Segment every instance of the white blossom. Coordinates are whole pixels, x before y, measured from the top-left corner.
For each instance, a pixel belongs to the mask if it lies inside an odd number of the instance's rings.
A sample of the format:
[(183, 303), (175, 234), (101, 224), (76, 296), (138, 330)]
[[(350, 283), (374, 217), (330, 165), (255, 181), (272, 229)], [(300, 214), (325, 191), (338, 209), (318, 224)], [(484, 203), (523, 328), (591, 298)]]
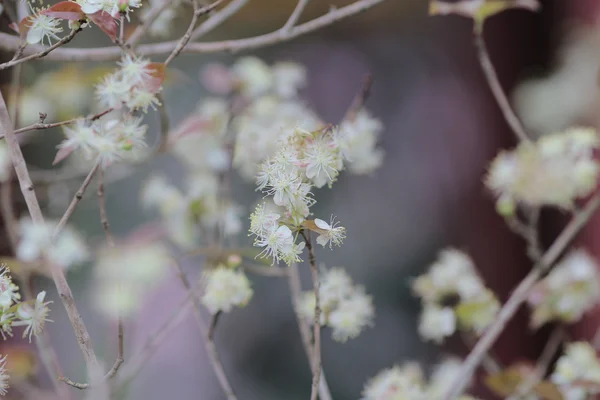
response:
[(51, 39), (60, 40), (60, 36), (56, 35), (64, 30), (60, 26), (60, 20), (40, 13), (37, 13), (29, 17), (27, 24), (29, 28), (26, 35), (26, 40), (28, 44), (35, 44), (40, 43), (44, 44), (46, 40), (50, 46), (51, 42)]
[(445, 337), (451, 336), (456, 330), (456, 317), (452, 308), (448, 307), (441, 307), (431, 304), (425, 305), (421, 315), (418, 330), (421, 337), (427, 340), (431, 340), (438, 343), (441, 343)]
[(316, 226), (321, 230), (319, 235), (316, 240), (318, 244), (322, 245), (324, 247), (328, 245), (332, 248), (332, 245), (340, 246), (345, 238), (346, 236), (344, 227), (338, 226), (339, 222), (336, 222), (332, 216), (331, 224), (317, 218), (314, 221)]
[(566, 400), (586, 400), (590, 395), (600, 394), (600, 359), (599, 361), (595, 350), (588, 342), (576, 342), (568, 345), (564, 354), (558, 360), (554, 371), (551, 376), (551, 380), (560, 388), (562, 394)]
[(13, 322), (13, 326), (24, 326), (26, 327), (23, 333), (23, 337), (28, 336), (30, 343), (32, 335), (39, 336), (43, 331), (45, 322), (54, 322), (47, 318), (49, 311), (48, 304), (52, 304), (52, 301), (45, 302), (46, 291), (42, 291), (37, 296), (33, 303), (27, 302), (20, 303), (16, 313), (18, 321)]
[(250, 286), (250, 282), (243, 272), (234, 270), (223, 266), (220, 266), (205, 273), (206, 280), (204, 293), (201, 300), (202, 302), (213, 315), (220, 311), (229, 313), (234, 306), (243, 307), (249, 302), (253, 292)]

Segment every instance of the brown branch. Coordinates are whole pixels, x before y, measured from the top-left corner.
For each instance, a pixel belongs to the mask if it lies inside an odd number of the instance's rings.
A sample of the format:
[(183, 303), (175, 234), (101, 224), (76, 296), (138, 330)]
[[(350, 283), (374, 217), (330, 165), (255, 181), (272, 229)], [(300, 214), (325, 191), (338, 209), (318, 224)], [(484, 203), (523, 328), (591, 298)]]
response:
[(521, 281), (500, 311), (493, 324), (483, 334), (462, 365), (459, 377), (449, 392), (444, 398), (448, 400), (454, 399), (461, 394), (485, 355), (495, 342), (506, 326), (508, 322), (514, 315), (522, 303), (526, 301), (531, 289), (542, 275), (553, 265), (593, 215), (600, 205), (600, 194), (596, 193), (586, 204), (585, 207), (574, 216), (542, 257), (525, 278)]
[[(67, 120), (53, 123), (45, 123), (41, 122), (37, 123), (15, 130), (14, 133), (17, 134), (23, 133), (35, 130), (40, 130), (53, 128), (62, 126), (74, 123), (82, 118), (80, 117)], [(89, 121), (94, 121), (113, 111), (113, 107), (100, 113), (86, 117), (84, 118)], [(4, 138), (4, 134), (0, 134), (0, 139)]]
[(223, 0), (218, 0), (213, 3), (209, 5), (204, 7), (200, 7), (197, 0), (193, 0), (192, 2), (194, 10), (193, 14), (192, 19), (184, 36), (182, 37), (177, 45), (165, 61), (164, 64), (167, 65), (183, 50), (190, 40), (199, 17), (208, 13), (218, 6)]
[(355, 119), (358, 113), (363, 107), (365, 103), (369, 96), (371, 87), (373, 82), (373, 78), (371, 74), (366, 74), (363, 79), (362, 85), (360, 90), (355, 97), (351, 105), (348, 109), (345, 116), (344, 116), (343, 120), (351, 121)]
[(531, 140), (526, 133), (520, 121), (514, 112), (499, 81), (498, 77), (491, 61), (481, 32), (477, 31), (474, 35), (474, 43), (477, 50), (477, 54), (483, 71), (488, 84), (503, 114), (505, 119), (515, 134), (518, 140), (528, 142)]
[(299, 0), (295, 8), (290, 16), (284, 25), (281, 29), (281, 32), (284, 33), (289, 32), (290, 29), (293, 28), (300, 18), (302, 13), (306, 7), (310, 0)]
[(202, 23), (199, 27), (195, 29), (191, 36), (191, 40), (194, 41), (217, 27), (236, 13), (246, 4), (247, 4), (249, 0), (232, 0), (229, 4), (219, 11), (215, 13), (208, 19)]
[(93, 167), (84, 180), (78, 191), (76, 193), (64, 214), (58, 223), (53, 232), (53, 239), (55, 239), (66, 225), (69, 219), (82, 199), (84, 194), (92, 179), (99, 169), (100, 169), (101, 163), (100, 159), (98, 159)]
[(214, 372), (221, 387), (228, 400), (238, 400), (227, 377), (218, 355), (213, 339), (214, 329), (219, 313), (216, 314), (212, 317), (210, 326), (207, 334), (207, 329), (201, 314), (202, 306), (197, 296), (193, 291), (189, 280), (180, 264), (175, 259), (174, 263), (178, 274), (185, 288), (191, 296), (193, 308), (193, 312), (199, 328), (204, 339), (203, 341), (205, 349), (209, 357), (210, 362)]
[(318, 268), (316, 262), (316, 258), (310, 237), (310, 232), (302, 230), (300, 232), (304, 239), (306, 244), (313, 283), (314, 294), (315, 298), (315, 304), (313, 324), (313, 352), (314, 364), (312, 385), (311, 392), (311, 400), (317, 400), (318, 394), (319, 383), (321, 375), (321, 340), (320, 335), (321, 331), (320, 320), (321, 315), (320, 300), (320, 286)]
[[(228, 51), (232, 52), (249, 50), (281, 43), (309, 33), (351, 16), (362, 12), (386, 0), (359, 0), (349, 5), (331, 10), (330, 12), (305, 23), (296, 26), (285, 34), (281, 34), (279, 29), (273, 32), (244, 39), (199, 43), (189, 43), (181, 52), (188, 53), (210, 53)], [(46, 59), (60, 61), (103, 61), (119, 59), (122, 49), (112, 46), (110, 47), (88, 48), (60, 48), (50, 53)], [(141, 45), (137, 47), (137, 54), (144, 56), (150, 56), (171, 53), (180, 41), (168, 41), (159, 43)], [(0, 33), (0, 49), (14, 51), (18, 46), (19, 40), (18, 36)], [(44, 49), (43, 45), (28, 46), (32, 51)]]
[[(32, 219), (35, 224), (42, 225), (45, 223), (41, 208), (35, 193), (33, 185), (31, 181), (25, 160), (15, 134), (14, 135), (13, 128), (4, 99), (0, 92), (0, 129), (6, 138), (7, 144), (10, 150), (11, 156), (23, 196), (25, 200)], [(69, 285), (62, 269), (54, 265), (51, 265), (52, 277), (57, 289), (59, 295), (67, 313), (74, 330), (77, 340), (85, 360), (88, 370), (91, 371), (98, 368), (98, 363), (88, 331), (78, 311)]]
[[(313, 351), (311, 340), (310, 326), (299, 312), (302, 290), (297, 264), (294, 263), (289, 266), (288, 279), (294, 313), (296, 317), (303, 347), (308, 358), (311, 371), (314, 375), (314, 367), (316, 364), (314, 360)], [(332, 396), (329, 389), (324, 373), (323, 368), (321, 371), (321, 377), (319, 385), (319, 394), (320, 400), (332, 400)]]
[(0, 71), (14, 66), (34, 59), (38, 59), (44, 57), (50, 53), (54, 50), (70, 42), (80, 30), (72, 30), (68, 35), (61, 39), (53, 45), (37, 53), (21, 58), (20, 58), (19, 50), (24, 51), (24, 48), (20, 47), (17, 51), (14, 58), (10, 61), (0, 64)]

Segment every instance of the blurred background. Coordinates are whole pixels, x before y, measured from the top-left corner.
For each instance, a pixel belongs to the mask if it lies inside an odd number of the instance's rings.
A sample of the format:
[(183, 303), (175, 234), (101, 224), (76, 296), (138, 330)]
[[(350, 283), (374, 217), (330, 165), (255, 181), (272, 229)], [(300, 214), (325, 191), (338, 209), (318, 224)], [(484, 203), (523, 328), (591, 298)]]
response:
[[(511, 289), (530, 270), (523, 243), (510, 232), (495, 212), (493, 199), (481, 183), (488, 163), (500, 149), (516, 143), (486, 85), (472, 43), (472, 22), (459, 16), (427, 17), (427, 0), (389, 0), (366, 12), (296, 40), (251, 52), (269, 62), (291, 60), (306, 65), (310, 82), (302, 95), (327, 122), (339, 122), (358, 90), (364, 73), (371, 73), (375, 81), (366, 107), (386, 125), (382, 140), (385, 156), (383, 167), (370, 177), (342, 176), (333, 190), (319, 189), (316, 213), (337, 215), (349, 232), (344, 246), (334, 251), (318, 248), (317, 259), (329, 266), (343, 266), (374, 298), (376, 313), (375, 326), (344, 344), (333, 342), (326, 332), (323, 336), (323, 364), (335, 399), (359, 399), (365, 381), (382, 369), (414, 359), (427, 367), (448, 354), (464, 354), (466, 349), (458, 340), (441, 347), (421, 343), (416, 331), (420, 304), (410, 293), (410, 278), (422, 273), (445, 246), (459, 247), (473, 257), (486, 281), (505, 301)], [(543, 0), (541, 13), (512, 9), (486, 22), (485, 39), (501, 81), (529, 131), (542, 135), (576, 123), (598, 124), (598, 70), (600, 66), (600, 31), (595, 27), (599, 2), (592, 0)], [(251, 276), (255, 295), (248, 306), (221, 317), (215, 340), (231, 383), (241, 399), (304, 399), (309, 396), (311, 376), (296, 324), (285, 279)], [(189, 314), (150, 360), (128, 392), (126, 399), (223, 399), (207, 359), (193, 317)], [(63, 79), (87, 83), (71, 99), (90, 97), (86, 73), (102, 66), (97, 63), (68, 65), (40, 61), (26, 64), (23, 69), (24, 92), (19, 127), (36, 121), (38, 112), (47, 112), (51, 121), (74, 117), (78, 114), (77, 104), (62, 104), (55, 95)], [(125, 178), (106, 184), (108, 214), (115, 234), (123, 237), (154, 217), (139, 208), (138, 195), (142, 181), (155, 170), (177, 177), (177, 163), (165, 156), (132, 170)], [(41, 183), (37, 187), (50, 215), (60, 216), (81, 181), (49, 170), (61, 132), (42, 131), (24, 138), (27, 159)], [(182, 55), (174, 63), (163, 93), (170, 120), (175, 124), (195, 109), (197, 102), (206, 94), (199, 81), (199, 73), (208, 62), (232, 63), (239, 54)], [(283, 24), (296, 4), (294, 0), (251, 0), (238, 14), (201, 40), (238, 38), (273, 31)], [(186, 295), (175, 275), (149, 291), (142, 313), (126, 325), (126, 362), (150, 333), (159, 327)], [(67, 375), (80, 382), (87, 379), (74, 335), (50, 281), (40, 278), (34, 283), (38, 289), (47, 288), (54, 303), (48, 331)], [(108, 366), (115, 357), (115, 326), (97, 315), (90, 305), (91, 272), (83, 267), (68, 276), (98, 352)], [(504, 363), (537, 357), (548, 332), (529, 332), (525, 312), (513, 321), (494, 349), (494, 355)], [(92, 242), (104, 240), (94, 191), (89, 191), (72, 220)], [(351, 1), (313, 0), (300, 21), (305, 21)], [(564, 221), (563, 215), (543, 214), (543, 238), (549, 242)], [(251, 204), (256, 198), (254, 187), (239, 180), (234, 183), (235, 198), (242, 204)], [(75, 41), (75, 46), (109, 45), (108, 39), (91, 29)], [(599, 256), (595, 236), (600, 220), (592, 222), (580, 241)], [(572, 335), (591, 337), (596, 327), (592, 319)], [(201, 273), (201, 258), (183, 265), (191, 277)], [(187, 26), (188, 16), (181, 14), (171, 37), (179, 37)], [(309, 266), (301, 266), (305, 288), (309, 288)], [(30, 89), (45, 78), (46, 94)], [(148, 122), (155, 138), (158, 126), (149, 113)], [(494, 397), (480, 387), (474, 393), (486, 399)], [(10, 71), (1, 71), (0, 82), (10, 82)], [(20, 195), (14, 194), (18, 209), (25, 210)]]

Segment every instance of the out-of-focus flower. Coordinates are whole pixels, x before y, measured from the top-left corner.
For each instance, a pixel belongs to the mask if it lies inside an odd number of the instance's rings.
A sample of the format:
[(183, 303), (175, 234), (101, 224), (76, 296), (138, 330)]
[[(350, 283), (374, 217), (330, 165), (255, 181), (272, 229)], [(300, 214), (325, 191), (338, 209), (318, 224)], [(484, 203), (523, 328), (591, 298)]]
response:
[(20, 220), (19, 229), (21, 238), (16, 251), (17, 258), (25, 262), (33, 262), (42, 259), (46, 259), (47, 261), (63, 268), (67, 268), (85, 261), (89, 258), (89, 252), (85, 243), (78, 233), (68, 226), (64, 227), (53, 241), (51, 239), (56, 223), (47, 220), (44, 224), (37, 224), (27, 217)]
[[(320, 288), (319, 292), (321, 313), (320, 322), (322, 326), (328, 326), (332, 328), (332, 336), (335, 341), (343, 342), (356, 337), (368, 326), (372, 324), (374, 316), (374, 309), (371, 296), (367, 295), (361, 286), (355, 286), (345, 270), (336, 267), (323, 272), (320, 277)], [(305, 292), (298, 306), (298, 313), (311, 323), (314, 321), (315, 299), (314, 292)]]
[(248, 56), (250, 57), (243, 57), (237, 60), (231, 69), (234, 78), (237, 82), (237, 86), (242, 93), (250, 97), (253, 97), (265, 94), (273, 87), (274, 81), (274, 77), (272, 72), (268, 65), (258, 58)]
[(213, 315), (219, 312), (230, 312), (234, 306), (243, 307), (250, 301), (253, 293), (248, 279), (242, 271), (237, 271), (224, 266), (220, 266), (205, 273), (206, 280), (204, 293), (201, 300), (202, 302)]
[(13, 283), (12, 278), (9, 273), (9, 270), (3, 265), (1, 266), (0, 281), (0, 306), (4, 312), (5, 311), (8, 310), (12, 305), (20, 300), (21, 296), (18, 291), (19, 287)]
[(433, 341), (437, 343), (442, 343), (443, 339), (454, 334), (456, 327), (456, 317), (452, 308), (448, 307), (440, 307), (434, 304), (426, 304), (423, 309), (421, 315), (418, 329), (420, 336), (424, 339)]
[(597, 357), (596, 351), (588, 342), (576, 342), (568, 345), (564, 354), (558, 360), (554, 371), (551, 377), (552, 382), (558, 385), (565, 399), (572, 400), (585, 400), (590, 396), (600, 393), (600, 361)]
[(426, 400), (425, 382), (422, 370), (418, 364), (410, 363), (402, 367), (396, 366), (382, 371), (374, 377), (369, 380), (364, 387), (361, 400), (394, 400), (399, 399)]
[(535, 143), (521, 143), (514, 151), (502, 151), (492, 162), (485, 183), (498, 196), (497, 207), (500, 214), (508, 216), (513, 215), (518, 204), (535, 207), (546, 205), (567, 209), (572, 208), (574, 200), (588, 195), (595, 189), (600, 168), (594, 157), (594, 151), (600, 147), (600, 140), (595, 130), (591, 128), (574, 128), (562, 132), (544, 136)]
[(549, 321), (556, 320), (569, 323), (579, 320), (583, 314), (599, 303), (600, 299), (600, 278), (597, 271), (597, 263), (586, 251), (579, 249), (568, 253), (561, 262), (557, 264), (547, 277), (537, 283), (531, 292), (528, 301), (533, 310), (531, 322), (532, 326), (537, 328)]
[(379, 137), (382, 131), (383, 127), (382, 123), (370, 115), (368, 111), (361, 109), (353, 120), (344, 120), (338, 129), (337, 139), (343, 155), (347, 162), (347, 167), (350, 173), (362, 175), (371, 173), (381, 166), (384, 154), (382, 149), (377, 146)]

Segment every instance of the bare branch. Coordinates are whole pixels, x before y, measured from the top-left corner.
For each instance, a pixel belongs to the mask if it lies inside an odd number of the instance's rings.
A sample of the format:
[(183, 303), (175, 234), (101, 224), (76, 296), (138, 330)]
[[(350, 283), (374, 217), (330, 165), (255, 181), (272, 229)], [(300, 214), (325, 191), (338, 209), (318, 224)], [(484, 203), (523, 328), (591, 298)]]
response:
[(462, 393), (482, 359), (492, 346), (520, 306), (527, 298), (531, 289), (542, 275), (553, 265), (600, 206), (600, 194), (596, 194), (593, 198), (589, 200), (583, 209), (575, 215), (539, 261), (515, 289), (500, 311), (493, 324), (486, 330), (462, 365), (458, 380), (454, 384), (449, 393), (445, 396), (446, 400), (454, 399)]
[(284, 25), (281, 30), (282, 33), (285, 33), (295, 26), (301, 16), (302, 13), (306, 7), (310, 0), (299, 0), (295, 8), (290, 16)]
[(208, 19), (202, 23), (199, 27), (195, 29), (191, 36), (191, 40), (194, 41), (217, 27), (222, 23), (238, 12), (243, 6), (247, 4), (249, 0), (232, 0), (229, 4), (219, 11), (215, 13)]
[[(0, 92), (0, 129), (5, 136), (10, 151), (11, 157), (20, 185), (22, 193), (24, 197), (30, 214), (34, 223), (40, 225), (44, 225), (44, 218), (30, 178), (26, 163), (15, 134), (14, 135), (13, 128), (4, 99)], [(55, 265), (51, 265), (52, 277), (56, 286), (58, 293), (65, 308), (75, 333), (79, 345), (84, 357), (88, 370), (94, 370), (99, 365), (95, 354), (93, 348), (89, 334), (76, 306), (70, 287), (62, 270)]]
[[(228, 51), (232, 52), (249, 50), (272, 45), (290, 40), (332, 24), (338, 21), (357, 14), (385, 1), (386, 0), (358, 0), (350, 5), (335, 9), (317, 18), (292, 28), (288, 33), (282, 35), (279, 30), (266, 34), (243, 39), (200, 43), (190, 43), (181, 51), (185, 53), (210, 53)], [(46, 59), (62, 61), (101, 61), (119, 59), (122, 49), (112, 46), (111, 47), (89, 48), (60, 48), (47, 55)], [(136, 53), (143, 56), (150, 56), (171, 53), (180, 41), (168, 41), (160, 43), (139, 45)], [(19, 38), (13, 35), (0, 33), (0, 49), (12, 51), (18, 49)], [(36, 45), (27, 47), (30, 51), (43, 50), (43, 46)]]

